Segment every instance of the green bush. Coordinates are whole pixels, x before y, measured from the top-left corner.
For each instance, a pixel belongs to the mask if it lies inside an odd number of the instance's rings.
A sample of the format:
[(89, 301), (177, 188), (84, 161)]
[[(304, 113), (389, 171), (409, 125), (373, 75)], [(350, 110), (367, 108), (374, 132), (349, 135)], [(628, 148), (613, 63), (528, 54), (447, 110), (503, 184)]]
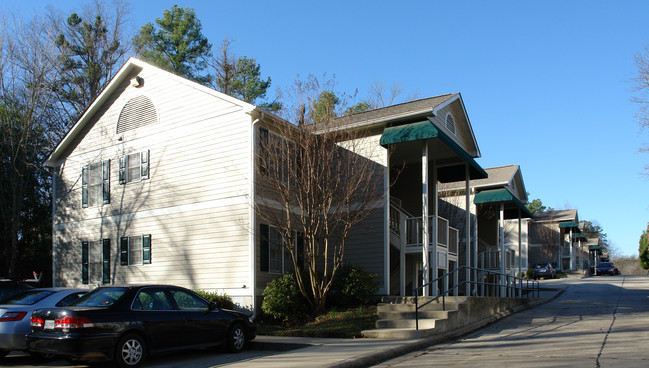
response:
[(534, 269), (532, 268), (528, 268), (526, 272), (526, 278), (528, 279), (532, 279), (533, 277)]
[(227, 309), (234, 309), (234, 303), (232, 299), (229, 295), (225, 294), (219, 294), (216, 292), (212, 292), (201, 290), (194, 290), (196, 293), (205, 299), (216, 304), (218, 308)]
[(263, 292), (262, 311), (267, 315), (283, 323), (291, 323), (299, 320), (308, 314), (308, 305), (300, 291), (294, 274), (287, 274), (268, 283)]
[(341, 307), (351, 307), (370, 303), (373, 295), (377, 292), (378, 287), (375, 281), (377, 275), (372, 273), (368, 273), (358, 266), (348, 265), (343, 265), (338, 271), (331, 294), (330, 304)]

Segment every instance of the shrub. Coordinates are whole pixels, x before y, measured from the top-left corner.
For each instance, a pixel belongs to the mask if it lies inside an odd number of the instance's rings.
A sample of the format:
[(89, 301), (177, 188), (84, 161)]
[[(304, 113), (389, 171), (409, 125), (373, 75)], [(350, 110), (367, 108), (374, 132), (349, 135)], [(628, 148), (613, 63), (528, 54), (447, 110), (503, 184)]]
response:
[(212, 292), (201, 290), (194, 290), (197, 294), (209, 301), (215, 303), (217, 307), (224, 309), (234, 309), (234, 303), (232, 299), (229, 295), (225, 294), (219, 294), (216, 292)]
[(533, 268), (528, 268), (526, 272), (526, 278), (531, 279), (533, 278), (534, 270)]
[(344, 265), (338, 271), (331, 294), (331, 304), (342, 307), (348, 307), (366, 304), (370, 302), (370, 297), (374, 295), (378, 289), (375, 280), (378, 275), (366, 272), (360, 266)]
[(307, 303), (300, 291), (294, 274), (287, 274), (268, 283), (263, 292), (262, 311), (267, 315), (283, 323), (289, 323), (297, 321), (307, 315), (308, 307)]

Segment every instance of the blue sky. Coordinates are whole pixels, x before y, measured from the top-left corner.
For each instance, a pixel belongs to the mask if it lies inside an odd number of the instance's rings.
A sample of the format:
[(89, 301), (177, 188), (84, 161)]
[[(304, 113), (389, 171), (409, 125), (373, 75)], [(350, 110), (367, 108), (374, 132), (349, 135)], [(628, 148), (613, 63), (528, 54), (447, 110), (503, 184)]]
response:
[[(642, 175), (645, 165), (649, 165), (649, 154), (637, 152), (643, 143), (649, 143), (649, 131), (641, 131), (635, 116), (640, 106), (629, 101), (633, 95), (634, 55), (649, 45), (649, 28), (646, 24), (649, 1), (379, 1), (201, 1), (133, 0), (131, 18), (133, 30), (158, 17), (174, 4), (194, 8), (211, 43), (219, 45), (225, 36), (234, 40), (233, 49), (237, 56), (254, 57), (261, 65), (262, 75), (272, 77), (272, 87), (286, 88), (300, 75), (335, 75), (339, 91), (350, 93), (357, 89), (363, 98), (373, 81), (401, 84), (403, 99), (415, 93), (421, 98), (448, 93), (461, 92), (482, 156), (478, 161), (483, 168), (514, 164), (520, 165), (530, 199), (538, 198), (554, 209), (577, 208), (580, 219), (598, 222), (621, 254), (637, 255), (638, 241), (649, 220), (649, 177)], [(2, 8), (27, 16), (49, 4), (67, 13), (82, 6), (86, 1), (2, 0)]]

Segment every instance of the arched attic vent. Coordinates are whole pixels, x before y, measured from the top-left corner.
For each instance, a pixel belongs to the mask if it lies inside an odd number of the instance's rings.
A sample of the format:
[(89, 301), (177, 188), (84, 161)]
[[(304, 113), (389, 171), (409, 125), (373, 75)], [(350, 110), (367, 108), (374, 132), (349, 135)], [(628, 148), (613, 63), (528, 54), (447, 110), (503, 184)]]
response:
[(121, 134), (127, 131), (142, 127), (157, 122), (157, 113), (154, 105), (148, 97), (144, 96), (138, 96), (131, 99), (125, 104), (120, 113), (116, 130), (117, 134)]
[(445, 125), (448, 130), (453, 134), (455, 135), (456, 133), (456, 127), (454, 119), (452, 115), (453, 114), (448, 113), (446, 116)]

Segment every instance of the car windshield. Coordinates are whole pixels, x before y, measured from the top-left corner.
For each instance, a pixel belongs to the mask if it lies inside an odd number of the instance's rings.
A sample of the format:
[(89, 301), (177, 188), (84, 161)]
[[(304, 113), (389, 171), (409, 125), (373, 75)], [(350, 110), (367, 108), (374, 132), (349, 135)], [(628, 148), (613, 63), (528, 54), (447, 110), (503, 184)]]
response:
[(538, 264), (537, 263), (536, 268), (545, 268), (549, 265), (545, 264)]
[(599, 264), (599, 267), (610, 267), (613, 265), (609, 262), (603, 262)]
[(111, 287), (109, 288), (98, 288), (86, 294), (80, 298), (70, 304), (70, 306), (103, 307), (111, 306), (113, 304), (124, 295), (128, 288), (122, 287)]
[(42, 300), (48, 296), (53, 294), (55, 291), (47, 290), (30, 290), (12, 296), (4, 300), (3, 299), (3, 304), (14, 305), (32, 305)]

